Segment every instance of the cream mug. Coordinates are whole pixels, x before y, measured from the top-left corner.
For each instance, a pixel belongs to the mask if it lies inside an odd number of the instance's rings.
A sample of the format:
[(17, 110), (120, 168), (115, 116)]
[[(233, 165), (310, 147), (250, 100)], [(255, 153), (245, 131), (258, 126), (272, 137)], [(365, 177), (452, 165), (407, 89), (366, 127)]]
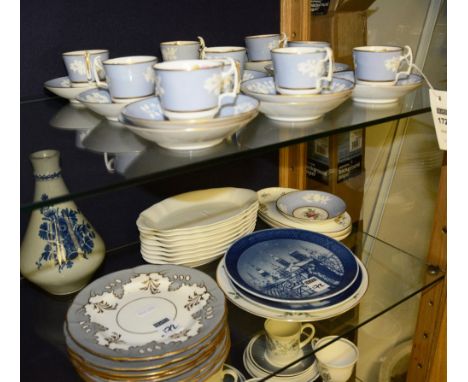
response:
[[(264, 326), (266, 338), (266, 345), (265, 358), (274, 365), (283, 366), (297, 359), (301, 356), (301, 349), (309, 343), (310, 343), (315, 334), (315, 327), (309, 323), (302, 324), (299, 322), (292, 322), (268, 319), (265, 322)], [(310, 329), (310, 333), (306, 335), (305, 339), (301, 341), (301, 335), (308, 329)]]

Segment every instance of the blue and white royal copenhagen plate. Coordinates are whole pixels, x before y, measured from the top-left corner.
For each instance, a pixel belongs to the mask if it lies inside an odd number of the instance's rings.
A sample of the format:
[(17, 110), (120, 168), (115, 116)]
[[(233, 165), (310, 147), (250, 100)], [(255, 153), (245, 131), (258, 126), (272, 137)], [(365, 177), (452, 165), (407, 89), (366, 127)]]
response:
[[(318, 312), (324, 309), (331, 308), (343, 303), (354, 296), (362, 285), (363, 279), (362, 269), (359, 266), (357, 278), (350, 287), (344, 290), (343, 293), (336, 295), (332, 297), (315, 302), (307, 303), (285, 303), (263, 299), (256, 296), (246, 291), (236, 287), (236, 285), (232, 285), (233, 289), (242, 297), (246, 300), (250, 301), (254, 304), (265, 307), (269, 309), (277, 310), (283, 312), (311, 312), (316, 311)], [(225, 272), (225, 265), (222, 266)]]
[(337, 196), (327, 192), (311, 190), (305, 190), (303, 191), (294, 191), (286, 194), (278, 198), (276, 204), (278, 210), (285, 215), (303, 221), (316, 221), (332, 219), (342, 214), (346, 211), (346, 205), (344, 201)]
[(339, 242), (322, 234), (298, 229), (268, 229), (250, 234), (236, 241), (228, 250), (225, 256), (226, 271), (231, 281), (240, 288), (260, 298), (284, 303), (315, 302), (335, 296), (343, 292), (353, 284), (358, 275), (359, 266), (354, 255), (349, 249)]

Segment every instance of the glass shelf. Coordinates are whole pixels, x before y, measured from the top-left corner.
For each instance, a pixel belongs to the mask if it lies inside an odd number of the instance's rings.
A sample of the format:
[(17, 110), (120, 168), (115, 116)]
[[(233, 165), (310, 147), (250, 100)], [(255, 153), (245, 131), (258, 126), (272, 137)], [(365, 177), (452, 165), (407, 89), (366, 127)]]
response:
[[(110, 122), (83, 108), (76, 108), (64, 100), (55, 98), (46, 100), (30, 101), (21, 103), (21, 211), (28, 211), (67, 200), (74, 200), (153, 181), (203, 168), (257, 155), (313, 139), (411, 116), (430, 111), (427, 88), (421, 88), (401, 99), (399, 103), (384, 106), (378, 105), (360, 105), (349, 100), (319, 120), (308, 122), (276, 122), (267, 118), (261, 113), (249, 124), (236, 134), (218, 145), (208, 149), (193, 151), (179, 151), (167, 150), (136, 136), (120, 124)], [(34, 187), (31, 166), (28, 158), (29, 154), (42, 149), (55, 149), (61, 152), (61, 166), (70, 194), (52, 198), (44, 202), (32, 202), (32, 196)], [(114, 162), (115, 172), (111, 173), (106, 169), (104, 157)]]
[[(441, 281), (445, 276), (442, 272), (434, 276), (430, 276), (427, 271), (427, 264), (415, 256), (400, 250), (392, 245), (364, 233), (354, 233), (342, 242), (351, 248), (366, 266), (369, 276), (369, 285), (365, 295), (356, 307), (338, 316), (328, 319), (314, 322), (317, 336), (337, 335), (355, 339), (359, 348), (359, 330), (406, 301), (416, 301), (418, 294), (422, 291)], [(74, 295), (60, 297), (49, 295), (23, 279), (21, 283), (21, 353), (22, 377), (26, 380), (33, 380), (36, 375), (47, 375), (50, 380), (59, 380), (76, 381), (80, 380), (67, 357), (66, 349), (62, 332), (65, 314), (73, 299)], [(250, 314), (228, 302), (228, 318), (232, 343), (229, 358), (225, 361), (248, 376), (242, 362), (242, 354), (250, 339), (263, 328), (264, 319)], [(138, 242), (109, 252), (102, 266), (95, 275), (95, 279), (111, 272), (146, 264), (139, 253)], [(218, 260), (198, 268), (214, 277)], [(260, 221), (257, 228), (267, 228)]]

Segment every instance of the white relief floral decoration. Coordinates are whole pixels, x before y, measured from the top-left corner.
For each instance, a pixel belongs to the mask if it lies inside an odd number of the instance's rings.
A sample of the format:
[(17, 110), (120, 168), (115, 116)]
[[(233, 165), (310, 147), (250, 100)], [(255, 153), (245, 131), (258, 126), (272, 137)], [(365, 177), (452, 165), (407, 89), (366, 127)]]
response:
[(164, 60), (168, 61), (173, 60), (177, 60), (177, 47), (164, 47), (162, 50), (162, 55), (163, 53)]
[(70, 87), (71, 85), (71, 83), (69, 79), (65, 79), (61, 81), (60, 84), (61, 87)]
[(400, 58), (398, 57), (392, 57), (392, 58), (385, 61), (385, 68), (390, 71), (394, 73), (396, 73), (399, 67), (400, 63)]
[(155, 94), (156, 96), (160, 96), (164, 95), (165, 92), (164, 89), (161, 84), (161, 78), (159, 75), (155, 75), (154, 79), (155, 87)]
[(255, 93), (264, 94), (275, 94), (276, 92), (275, 86), (273, 81), (268, 81), (264, 82), (256, 82), (249, 84), (246, 85), (247, 90), (248, 90)]
[(311, 194), (304, 195), (303, 198), (304, 201), (312, 202), (316, 202), (321, 204), (325, 204), (331, 199), (329, 196), (317, 194), (318, 193), (309, 193)]
[(243, 81), (249, 80), (254, 78), (254, 75), (252, 73), (246, 72), (244, 71), (243, 75), (242, 80)]
[(268, 44), (268, 48), (271, 50), (279, 47), (279, 42), (278, 40), (274, 40), (272, 41)]
[(208, 91), (210, 94), (219, 95), (224, 84), (223, 81), (222, 76), (218, 74), (213, 74), (213, 75), (205, 80), (204, 85), (204, 89)]
[(162, 110), (160, 105), (155, 103), (148, 103), (150, 104), (145, 104), (140, 107), (141, 110), (146, 113), (149, 118), (154, 119), (160, 118), (162, 114)]
[(102, 94), (97, 92), (91, 94), (89, 94), (85, 96), (85, 101), (99, 103), (108, 103), (110, 102), (109, 98)]
[(69, 68), (71, 71), (76, 72), (81, 75), (85, 75), (86, 73), (86, 67), (84, 62), (79, 60), (74, 60), (70, 62)]
[(311, 77), (321, 76), (324, 70), (324, 64), (323, 60), (306, 60), (308, 61), (301, 62), (297, 64), (297, 68), (299, 72), (306, 76)]
[(145, 71), (144, 74), (144, 75), (146, 82), (153, 83), (155, 83), (155, 73), (152, 67), (150, 66), (148, 66)]

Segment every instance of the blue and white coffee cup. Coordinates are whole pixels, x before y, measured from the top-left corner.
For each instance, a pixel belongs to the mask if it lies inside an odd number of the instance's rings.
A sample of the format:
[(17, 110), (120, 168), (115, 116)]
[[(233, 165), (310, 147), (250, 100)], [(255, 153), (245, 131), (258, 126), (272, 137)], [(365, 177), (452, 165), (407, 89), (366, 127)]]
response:
[(198, 37), (199, 41), (169, 41), (160, 43), (160, 48), (163, 60), (163, 61), (186, 60), (199, 59), (201, 50), (204, 46), (204, 40), (200, 37)]
[(229, 57), (233, 59), (237, 62), (239, 66), (240, 78), (242, 78), (243, 73), (245, 65), (247, 61), (247, 55), (245, 47), (235, 46), (220, 46), (216, 47), (206, 47), (202, 49), (201, 58), (204, 59), (221, 59)]
[(94, 71), (96, 77), (99, 70), (105, 72), (106, 83), (97, 79), (97, 86), (108, 90), (114, 102), (126, 102), (130, 99), (136, 99), (153, 95), (154, 93), (155, 75), (153, 65), (157, 63), (157, 57), (153, 56), (129, 56), (110, 59), (103, 61), (97, 58), (94, 63)]
[(62, 55), (68, 76), (71, 82), (72, 87), (88, 86), (89, 82), (95, 82), (94, 65), (94, 60), (99, 57), (99, 59), (103, 61), (109, 59), (109, 51), (105, 49), (94, 49), (90, 50), (84, 50), (65, 52)]
[[(231, 92), (223, 92), (224, 83), (228, 77), (232, 76), (232, 83), (238, 84), (239, 80), (235, 62), (231, 57), (220, 60), (187, 60), (163, 62), (153, 65), (156, 73), (155, 84), (155, 93), (159, 96), (163, 114), (170, 119), (188, 119), (213, 118), (226, 100), (235, 98), (239, 90), (237, 85)], [(225, 65), (229, 66), (228, 70), (224, 70)]]
[(321, 92), (322, 88), (328, 84), (332, 80), (333, 72), (333, 53), (331, 49), (327, 47), (320, 48), (298, 47), (287, 47), (272, 49), (272, 57), (274, 72), (274, 78), (277, 91), (282, 94), (315, 94)]
[(285, 33), (279, 34), (270, 34), (247, 36), (245, 38), (245, 43), (247, 50), (248, 60), (252, 62), (261, 61), (270, 61), (272, 58), (271, 54), (271, 50), (278, 48), (282, 46), (286, 46), (287, 42), (287, 37)]
[[(362, 82), (374, 83), (384, 85), (393, 85), (400, 79), (405, 78), (410, 74), (413, 66), (413, 56), (411, 48), (408, 46), (401, 47), (395, 46), (362, 46), (353, 48), (353, 54), (355, 74), (357, 83)], [(406, 64), (406, 69), (402, 69)]]

